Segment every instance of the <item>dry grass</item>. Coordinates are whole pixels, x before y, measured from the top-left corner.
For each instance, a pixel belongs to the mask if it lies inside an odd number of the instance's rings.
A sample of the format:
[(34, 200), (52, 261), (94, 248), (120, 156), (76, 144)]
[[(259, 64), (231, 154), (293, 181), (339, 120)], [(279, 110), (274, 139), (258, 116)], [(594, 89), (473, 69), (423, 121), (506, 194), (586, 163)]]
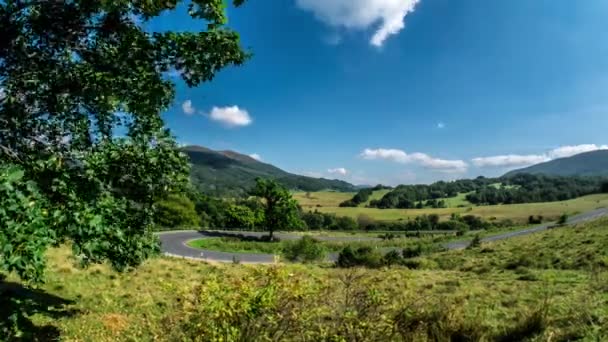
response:
[[(181, 259), (161, 258), (151, 260), (133, 272), (118, 274), (102, 264), (83, 270), (73, 267), (68, 248), (52, 249), (48, 254), (50, 260), (46, 283), (40, 288), (49, 294), (75, 301), (67, 308), (78, 310), (79, 314), (69, 317), (50, 317), (40, 313), (31, 317), (36, 325), (49, 324), (58, 327), (65, 341), (163, 341), (168, 339), (167, 332), (176, 327), (166, 325), (165, 317), (180, 317), (184, 301), (197, 285), (210, 278), (217, 279), (220, 286), (253, 286), (264, 279), (264, 273), (275, 269), (286, 274), (289, 286), (310, 286), (310, 292), (324, 288), (323, 293), (312, 292), (307, 298), (309, 304), (337, 316), (345, 298), (344, 281), (355, 275), (358, 287), (379, 295), (379, 309), (387, 312), (413, 303), (421, 310), (445, 306), (452, 316), (441, 318), (455, 321), (462, 329), (476, 327), (476, 333), (509, 336), (530, 329), (537, 308), (550, 298), (545, 327), (533, 341), (566, 339), (567, 335), (597, 341), (607, 337), (608, 297), (606, 278), (608, 233), (608, 220), (584, 226), (551, 230), (539, 234), (482, 246), (480, 249), (448, 252), (422, 259), (418, 264), (421, 269), (396, 268), (373, 270), (344, 270), (315, 266), (291, 265), (213, 265)], [(370, 317), (369, 324), (380, 324)]]

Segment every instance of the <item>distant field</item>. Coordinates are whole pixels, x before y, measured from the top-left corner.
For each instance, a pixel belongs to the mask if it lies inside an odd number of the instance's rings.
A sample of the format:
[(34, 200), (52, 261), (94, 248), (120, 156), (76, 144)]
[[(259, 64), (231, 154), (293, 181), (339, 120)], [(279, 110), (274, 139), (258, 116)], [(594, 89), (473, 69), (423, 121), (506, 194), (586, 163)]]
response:
[(438, 200), (444, 200), (448, 208), (456, 208), (460, 206), (472, 206), (473, 204), (466, 200), (466, 196), (471, 193), (459, 193), (457, 196), (449, 198), (442, 198)]
[(299, 203), (302, 207), (307, 208), (314, 208), (318, 205), (324, 207), (338, 207), (341, 202), (351, 199), (356, 193), (354, 192), (343, 192), (324, 191), (320, 192), (297, 192), (292, 195)]
[[(463, 208), (454, 208), (456, 207), (437, 209), (428, 208), (422, 209), (392, 209), (360, 208), (345, 208), (325, 206), (314, 208), (322, 212), (330, 213), (334, 213), (340, 216), (349, 216), (355, 218), (362, 214), (367, 215), (377, 220), (387, 221), (404, 220), (426, 214), (437, 214), (443, 218), (448, 218), (452, 213), (469, 214), (481, 216), (487, 219), (509, 219), (519, 222), (526, 222), (530, 215), (541, 215), (548, 219), (555, 219), (565, 212), (571, 214), (589, 211), (601, 207), (608, 207), (608, 194), (597, 194), (566, 201), (507, 205), (481, 206), (471, 206)], [(313, 193), (312, 196), (316, 196), (317, 193)], [(308, 209), (305, 205), (303, 209)]]

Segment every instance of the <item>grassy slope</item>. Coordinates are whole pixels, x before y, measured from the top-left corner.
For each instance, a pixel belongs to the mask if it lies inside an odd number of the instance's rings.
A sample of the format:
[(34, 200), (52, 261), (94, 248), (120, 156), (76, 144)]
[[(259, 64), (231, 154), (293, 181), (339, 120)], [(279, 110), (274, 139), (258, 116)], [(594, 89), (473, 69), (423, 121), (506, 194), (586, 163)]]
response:
[(379, 200), (385, 195), (392, 190), (388, 189), (384, 189), (382, 190), (378, 190), (374, 191), (368, 200), (368, 201), (365, 202), (359, 205), (359, 207), (364, 207), (368, 205), (372, 200)]
[(459, 193), (457, 196), (449, 198), (443, 198), (438, 200), (444, 200), (446, 203), (447, 207), (452, 208), (456, 208), (460, 206), (472, 206), (473, 204), (466, 200), (466, 196), (470, 193)]
[[(312, 284), (327, 287), (323, 295), (315, 292), (305, 300), (316, 301), (315, 306), (329, 310), (338, 310), (345, 295), (343, 279), (356, 279), (357, 286), (368, 286), (378, 292), (382, 310), (390, 311), (392, 307), (411, 303), (431, 310), (440, 302), (455, 313), (452, 319), (463, 320), (465, 325), (492, 335), (517, 332), (528, 321), (521, 321), (548, 302), (547, 328), (534, 341), (560, 340), (585, 337), (589, 340), (605, 340), (608, 336), (608, 250), (608, 221), (604, 220), (586, 226), (551, 230), (539, 234), (486, 245), (474, 250), (448, 252), (426, 258), (422, 263), (427, 269), (414, 270), (398, 267), (393, 269), (356, 271), (294, 265), (277, 266), (279, 271), (288, 273), (290, 284)], [(124, 274), (114, 273), (105, 266), (96, 266), (83, 271), (73, 266), (66, 248), (51, 250), (47, 281), (40, 289), (54, 296), (76, 301), (68, 307), (80, 311), (70, 318), (59, 315), (55, 318), (38, 314), (32, 317), (36, 325), (50, 324), (59, 328), (65, 340), (80, 341), (165, 340), (169, 327), (162, 319), (168, 315), (181, 315), (176, 306), (192, 288), (213, 275), (229, 286), (242, 283), (242, 279), (257, 279), (274, 266), (212, 265), (185, 260), (164, 258), (152, 260), (133, 272)]]
[(357, 192), (346, 192), (324, 191), (320, 191), (318, 192), (295, 192), (293, 196), (304, 209), (314, 210), (319, 205), (323, 207), (338, 207), (341, 202), (351, 199)]
[[(499, 219), (511, 219), (518, 222), (527, 222), (529, 215), (542, 215), (546, 218), (555, 219), (565, 212), (572, 214), (593, 210), (599, 207), (604, 207), (608, 206), (608, 194), (599, 194), (586, 196), (571, 200), (559, 202), (551, 202), (505, 205), (483, 206), (474, 206), (463, 208), (450, 208), (434, 209), (430, 208), (420, 209), (386, 209), (364, 208), (342, 208), (335, 206), (324, 206), (316, 208), (309, 201), (307, 205), (322, 212), (333, 213), (343, 216), (349, 216), (355, 218), (362, 214), (370, 216), (378, 220), (395, 220), (412, 218), (419, 215), (428, 214), (437, 214), (444, 218), (448, 218), (452, 213), (469, 214), (481, 216), (490, 219), (494, 218)], [(304, 206), (305, 210), (310, 207)], [(316, 192), (311, 195), (315, 196)]]

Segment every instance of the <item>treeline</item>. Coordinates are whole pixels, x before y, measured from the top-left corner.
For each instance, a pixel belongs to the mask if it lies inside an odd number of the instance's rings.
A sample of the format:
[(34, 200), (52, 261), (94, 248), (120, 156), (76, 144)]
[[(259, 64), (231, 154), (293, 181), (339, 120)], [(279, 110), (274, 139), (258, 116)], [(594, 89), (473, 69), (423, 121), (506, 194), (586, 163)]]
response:
[(445, 198), (450, 198), (455, 197), (460, 193), (468, 193), (484, 187), (488, 187), (497, 180), (481, 177), (471, 180), (459, 180), (451, 182), (440, 181), (429, 185), (420, 184), (416, 185), (400, 185), (380, 199), (370, 201), (369, 207), (373, 207), (382, 209), (391, 208), (411, 209), (428, 207), (439, 208), (446, 207)]
[(605, 178), (599, 177), (567, 177), (525, 174), (518, 174), (512, 177), (492, 178), (479, 177), (471, 180), (459, 180), (451, 182), (440, 181), (429, 185), (400, 185), (380, 199), (370, 201), (368, 206), (382, 209), (391, 208), (411, 209), (428, 207), (437, 208), (446, 207), (445, 199), (457, 196), (460, 193), (467, 193), (466, 200), (473, 204), (484, 205), (544, 202), (558, 201), (571, 199), (586, 195), (608, 191)]
[(518, 174), (507, 179), (511, 187), (485, 187), (477, 190), (473, 193), (467, 195), (466, 199), (473, 204), (482, 205), (508, 204), (523, 203), (548, 202), (568, 200), (582, 196), (602, 192), (602, 185), (606, 178), (594, 177), (566, 177), (524, 174)]
[(367, 188), (359, 190), (353, 197), (352, 199), (343, 202), (338, 205), (341, 207), (357, 207), (362, 204), (368, 201), (370, 197), (373, 193), (375, 191), (386, 189), (391, 189), (391, 187), (380, 185), (378, 185), (372, 188)]
[[(193, 191), (184, 195), (174, 195), (156, 204), (157, 209), (156, 220), (159, 230), (191, 228), (255, 230), (265, 230), (263, 205), (259, 200), (255, 199), (228, 200), (216, 198)], [(450, 219), (441, 221), (439, 216), (435, 214), (418, 216), (409, 220), (391, 221), (378, 221), (366, 215), (360, 215), (356, 220), (350, 217), (315, 211), (304, 212), (300, 208), (299, 215), (300, 220), (290, 229), (297, 230), (324, 230), (353, 231), (357, 230), (376, 231), (451, 231), (463, 233), (469, 230), (489, 229), (498, 226), (508, 226), (514, 224), (508, 221), (494, 222), (487, 221), (477, 216), (453, 214)]]

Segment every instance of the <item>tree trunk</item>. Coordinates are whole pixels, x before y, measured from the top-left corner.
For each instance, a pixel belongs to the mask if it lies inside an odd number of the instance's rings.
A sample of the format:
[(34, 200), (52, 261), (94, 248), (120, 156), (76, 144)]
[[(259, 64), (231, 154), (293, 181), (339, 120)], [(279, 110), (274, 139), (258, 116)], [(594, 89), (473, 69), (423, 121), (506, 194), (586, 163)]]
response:
[(272, 242), (274, 238), (273, 237), (273, 229), (270, 229), (269, 232), (269, 241)]

